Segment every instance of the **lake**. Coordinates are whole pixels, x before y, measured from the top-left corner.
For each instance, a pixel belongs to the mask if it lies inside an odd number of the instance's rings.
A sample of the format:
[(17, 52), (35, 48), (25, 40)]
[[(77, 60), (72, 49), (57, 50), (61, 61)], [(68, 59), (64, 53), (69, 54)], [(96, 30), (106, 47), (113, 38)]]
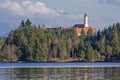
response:
[(95, 63), (91, 63), (77, 62), (71, 63), (0, 63), (0, 80), (120, 80), (120, 63), (101, 62)]

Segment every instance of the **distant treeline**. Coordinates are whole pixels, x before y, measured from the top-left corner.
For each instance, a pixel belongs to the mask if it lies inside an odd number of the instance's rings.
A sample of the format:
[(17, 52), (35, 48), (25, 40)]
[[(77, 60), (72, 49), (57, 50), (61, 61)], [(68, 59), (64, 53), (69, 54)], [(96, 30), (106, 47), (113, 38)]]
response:
[(0, 61), (3, 62), (25, 61), (33, 61), (37, 62), (44, 61), (52, 61), (53, 59), (66, 60), (72, 59), (76, 59), (80, 61), (87, 61), (91, 62), (98, 61), (120, 61), (120, 23), (113, 24), (113, 25), (104, 30), (100, 31), (95, 35), (92, 34), (92, 30), (90, 29), (88, 30), (87, 35), (84, 33), (84, 29), (81, 33), (81, 36), (78, 36), (75, 31), (74, 28), (46, 28), (45, 25), (40, 26), (33, 26), (30, 20), (28, 19), (24, 22), (25, 21), (21, 21), (21, 23), (18, 29), (11, 31), (7, 38), (6, 39), (1, 37), (0, 40)]

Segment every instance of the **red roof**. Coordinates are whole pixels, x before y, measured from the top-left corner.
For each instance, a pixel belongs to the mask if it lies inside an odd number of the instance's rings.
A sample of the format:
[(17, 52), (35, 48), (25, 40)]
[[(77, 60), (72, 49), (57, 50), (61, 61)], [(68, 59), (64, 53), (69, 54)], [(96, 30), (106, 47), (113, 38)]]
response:
[(81, 31), (84, 30), (84, 31), (87, 35), (88, 30), (91, 28), (92, 29), (92, 33), (95, 34), (97, 34), (98, 30), (95, 28), (88, 27), (78, 28), (79, 27), (75, 28), (76, 33), (79, 35), (80, 35)]

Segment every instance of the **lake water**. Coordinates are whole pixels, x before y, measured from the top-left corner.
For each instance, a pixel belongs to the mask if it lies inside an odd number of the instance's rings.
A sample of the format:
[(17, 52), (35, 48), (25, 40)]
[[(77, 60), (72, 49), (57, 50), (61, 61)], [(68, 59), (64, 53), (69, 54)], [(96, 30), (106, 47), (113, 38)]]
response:
[(0, 63), (0, 80), (120, 80), (120, 63), (80, 63), (77, 62), (73, 63)]

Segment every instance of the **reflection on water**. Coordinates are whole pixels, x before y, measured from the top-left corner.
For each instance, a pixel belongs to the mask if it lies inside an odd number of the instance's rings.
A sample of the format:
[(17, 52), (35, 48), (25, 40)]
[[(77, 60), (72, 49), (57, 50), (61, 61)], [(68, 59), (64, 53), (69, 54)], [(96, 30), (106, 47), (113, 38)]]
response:
[(8, 68), (0, 69), (0, 80), (119, 80), (120, 78), (120, 68), (105, 68), (101, 67), (103, 68)]

